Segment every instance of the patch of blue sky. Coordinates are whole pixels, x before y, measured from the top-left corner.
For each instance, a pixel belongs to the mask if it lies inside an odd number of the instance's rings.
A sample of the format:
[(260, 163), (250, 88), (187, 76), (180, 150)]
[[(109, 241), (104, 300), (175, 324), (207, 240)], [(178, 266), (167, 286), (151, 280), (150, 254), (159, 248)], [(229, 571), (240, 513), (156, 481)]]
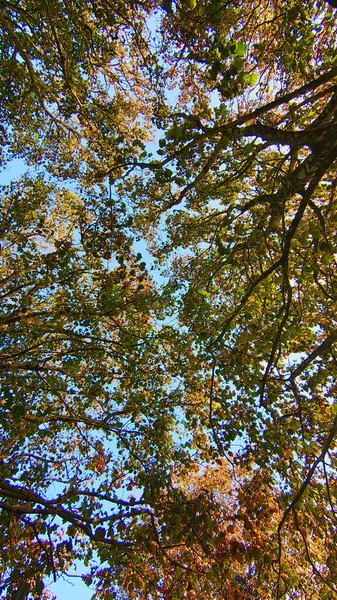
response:
[(63, 575), (57, 578), (56, 582), (52, 581), (45, 584), (48, 590), (50, 590), (56, 600), (74, 600), (78, 599), (83, 600), (91, 600), (95, 592), (94, 587), (88, 587), (81, 577), (85, 574), (85, 571), (81, 570), (81, 563), (77, 561), (67, 575)]
[(0, 185), (8, 185), (17, 180), (24, 174), (27, 172), (27, 166), (24, 160), (20, 158), (15, 158), (5, 165), (5, 166), (0, 173)]

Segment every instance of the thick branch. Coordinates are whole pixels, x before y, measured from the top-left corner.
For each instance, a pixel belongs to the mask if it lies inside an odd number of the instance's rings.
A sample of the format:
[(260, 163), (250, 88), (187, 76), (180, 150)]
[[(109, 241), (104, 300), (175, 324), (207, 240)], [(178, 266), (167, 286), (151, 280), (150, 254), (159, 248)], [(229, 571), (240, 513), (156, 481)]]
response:
[(337, 341), (337, 330), (331, 334), (314, 350), (307, 357), (299, 366), (291, 373), (290, 380), (295, 380), (298, 376), (302, 374), (305, 369), (318, 357), (319, 357), (331, 348), (332, 344)]

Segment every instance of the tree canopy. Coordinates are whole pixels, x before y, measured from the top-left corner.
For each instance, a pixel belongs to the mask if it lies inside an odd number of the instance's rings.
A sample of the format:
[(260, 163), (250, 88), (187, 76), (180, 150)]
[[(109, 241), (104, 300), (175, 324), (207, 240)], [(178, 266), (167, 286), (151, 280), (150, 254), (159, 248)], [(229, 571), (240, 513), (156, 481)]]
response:
[(337, 483), (336, 479), (337, 389), (337, 199), (337, 34), (335, 2), (259, 0), (71, 0), (2, 0), (0, 8), (1, 33), (0, 94), (1, 167), (4, 173), (14, 159), (22, 159), (22, 174), (1, 186), (0, 513), (0, 599), (51, 598), (49, 583), (67, 575), (79, 561), (87, 571), (83, 578), (95, 598), (250, 600), (330, 599), (337, 595)]

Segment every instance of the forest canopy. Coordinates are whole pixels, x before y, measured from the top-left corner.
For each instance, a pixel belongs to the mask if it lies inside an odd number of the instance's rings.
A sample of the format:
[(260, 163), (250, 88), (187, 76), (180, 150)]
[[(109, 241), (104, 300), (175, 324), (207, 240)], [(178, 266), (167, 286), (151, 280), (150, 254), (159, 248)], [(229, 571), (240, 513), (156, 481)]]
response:
[[(335, 2), (262, 0), (1, 0), (0, 124), (2, 173), (0, 231), (1, 304), (0, 389), (0, 599), (53, 598), (49, 583), (70, 576), (79, 563), (94, 599), (329, 600), (337, 595), (337, 483), (336, 479), (337, 389), (337, 197), (337, 35)], [(12, 164), (21, 166), (16, 177), (4, 179)]]

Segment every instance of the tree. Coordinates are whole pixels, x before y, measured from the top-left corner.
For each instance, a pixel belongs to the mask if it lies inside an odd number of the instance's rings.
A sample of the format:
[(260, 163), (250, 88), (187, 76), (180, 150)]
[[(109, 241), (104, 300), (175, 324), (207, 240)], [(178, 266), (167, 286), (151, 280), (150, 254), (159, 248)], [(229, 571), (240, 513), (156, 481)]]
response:
[[(107, 2), (2, 4), (3, 161), (21, 155), (30, 166), (29, 173), (2, 190), (1, 469), (2, 595), (47, 597), (46, 578), (63, 574), (76, 559), (89, 566), (85, 581), (95, 589), (95, 598), (212, 598), (216, 599), (329, 598), (336, 592), (336, 369), (336, 165), (337, 151), (336, 28), (333, 9), (325, 2), (182, 2), (129, 3), (113, 7)], [(134, 242), (144, 240), (163, 279), (156, 283)]]

